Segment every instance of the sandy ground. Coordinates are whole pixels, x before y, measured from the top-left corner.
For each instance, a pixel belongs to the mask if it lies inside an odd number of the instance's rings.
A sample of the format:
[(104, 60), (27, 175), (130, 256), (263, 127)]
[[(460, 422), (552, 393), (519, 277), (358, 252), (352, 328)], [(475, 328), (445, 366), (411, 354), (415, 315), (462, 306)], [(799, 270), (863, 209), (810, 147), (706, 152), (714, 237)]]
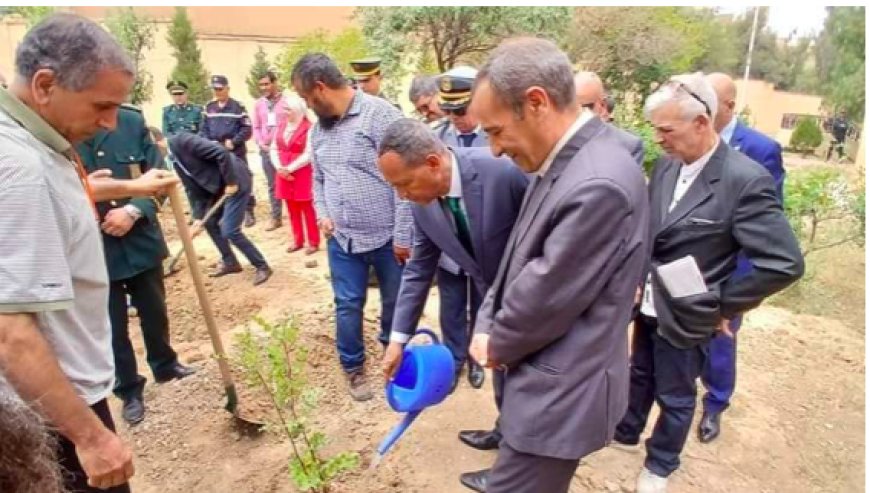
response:
[[(730, 410), (724, 415), (722, 437), (712, 444), (702, 446), (693, 433), (683, 454), (683, 466), (672, 478), (670, 492), (855, 492), (864, 488), (864, 326), (828, 318), (794, 314), (779, 307), (764, 306), (747, 316), (740, 337), (738, 389)], [(322, 392), (311, 423), (330, 437), (327, 451), (359, 451), (363, 466), (341, 478), (334, 492), (464, 492), (457, 475), (491, 465), (496, 454), (476, 451), (461, 444), (456, 437), (458, 430), (490, 427), (496, 415), (489, 382), (479, 391), (465, 382), (441, 405), (425, 412), (375, 471), (366, 468), (379, 441), (400, 417), (390, 410), (380, 391), (373, 400), (358, 404), (348, 396), (335, 354), (332, 299), (324, 251), (307, 258), (300, 252), (287, 255), (288, 228), (264, 233), (267, 204), (262, 200), (258, 208), (259, 223), (248, 231), (277, 272), (267, 284), (255, 288), (250, 283), (252, 271), (206, 282), (226, 346), (255, 314), (274, 321), (295, 314), (303, 325), (303, 344), (310, 350), (309, 381)], [(192, 363), (199, 371), (194, 377), (162, 385), (149, 384), (146, 390), (147, 420), (132, 429), (120, 422), (120, 402), (112, 400), (121, 433), (135, 448), (137, 473), (131, 485), (136, 493), (213, 492), (218, 493), (295, 492), (286, 469), (289, 445), (273, 434), (254, 438), (239, 435), (230, 424), (230, 415), (223, 410), (224, 394), (187, 268), (166, 281), (174, 345), (183, 361)], [(633, 491), (634, 480), (643, 460), (643, 451), (608, 448), (584, 459), (577, 471), (571, 492)], [(381, 350), (375, 339), (379, 306), (376, 288), (371, 290), (366, 312), (366, 332), (369, 373), (378, 390)], [(204, 267), (216, 260), (216, 251), (205, 236), (195, 242)], [(162, 216), (172, 252), (178, 248), (170, 213)], [(425, 316), (433, 326), (438, 305), (434, 289)], [(257, 399), (240, 380), (244, 404), (258, 408)], [(133, 329), (133, 339), (143, 363), (141, 339)], [(316, 268), (303, 267), (311, 257), (319, 262)], [(262, 182), (257, 195), (264, 196)]]

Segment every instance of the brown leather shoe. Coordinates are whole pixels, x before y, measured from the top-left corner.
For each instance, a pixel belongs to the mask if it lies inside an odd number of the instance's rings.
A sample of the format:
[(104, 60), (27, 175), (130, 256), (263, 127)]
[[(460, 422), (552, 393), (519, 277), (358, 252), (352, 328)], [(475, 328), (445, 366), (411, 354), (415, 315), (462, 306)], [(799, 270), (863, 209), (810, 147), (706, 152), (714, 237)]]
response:
[(265, 227), (265, 231), (272, 231), (277, 229), (281, 227), (282, 223), (280, 219), (271, 218), (266, 228)]
[(273, 274), (273, 270), (269, 266), (265, 266), (257, 269), (255, 273), (253, 284), (255, 286), (259, 285), (267, 281)]
[(230, 274), (243, 272), (243, 268), (239, 265), (232, 266), (228, 266), (224, 264), (220, 264), (217, 269), (209, 274), (209, 277), (215, 278), (224, 276)]
[(289, 253), (294, 253), (298, 251), (303, 249), (303, 247), (302, 246), (298, 246), (290, 245), (292, 246), (288, 246), (286, 250), (288, 254)]
[(370, 400), (373, 396), (373, 395), (362, 370), (347, 374), (349, 386), (349, 392), (353, 399), (357, 401), (363, 401)]

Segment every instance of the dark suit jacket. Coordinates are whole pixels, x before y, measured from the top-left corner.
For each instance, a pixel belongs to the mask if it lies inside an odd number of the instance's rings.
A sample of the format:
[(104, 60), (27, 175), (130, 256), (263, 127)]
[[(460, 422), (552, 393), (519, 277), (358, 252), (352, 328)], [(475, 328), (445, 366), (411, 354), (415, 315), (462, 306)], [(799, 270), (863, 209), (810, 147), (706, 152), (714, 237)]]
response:
[(489, 357), (497, 364), (507, 364), (500, 422), (504, 438), (511, 447), (523, 453), (575, 460), (607, 445), (627, 407), (629, 375), (627, 332), (635, 291), (645, 265), (648, 222), (648, 203), (643, 172), (618, 137), (615, 129), (594, 116), (567, 143), (544, 176), (533, 181), (513, 231), (496, 280), (480, 307), (475, 333), (490, 333)]
[(191, 202), (192, 214), (195, 219), (201, 219), (210, 205), (222, 194), (226, 185), (238, 185), (240, 193), (250, 191), (252, 178), (245, 163), (239, 159), (222, 145), (197, 135), (182, 132), (169, 139), (169, 148), (178, 169), (178, 174), (187, 192)]
[[(708, 293), (673, 299), (660, 284), (657, 274), (652, 276), (653, 300), (658, 318), (660, 335), (676, 347), (689, 348), (708, 341), (715, 331), (720, 318), (729, 319), (759, 305), (764, 299), (799, 279), (804, 267), (799, 245), (784, 214), (776, 193), (773, 179), (767, 171), (744, 155), (721, 142), (704, 168), (672, 211), (668, 212), (682, 162), (668, 157), (661, 158), (654, 169), (649, 183), (651, 216), (650, 230), (652, 247), (651, 269), (691, 254), (695, 259), (708, 287)], [(733, 277), (738, 252), (742, 250), (752, 264), (751, 272)]]
[(729, 143), (732, 148), (741, 152), (754, 161), (762, 165), (771, 175), (774, 179), (776, 190), (781, 202), (783, 195), (783, 186), (786, 174), (783, 163), (781, 146), (773, 139), (737, 121), (733, 134)]
[[(448, 146), (455, 148), (462, 148), (463, 144), (458, 137), (458, 132), (455, 126), (449, 122), (437, 132), (438, 138)], [(488, 147), (489, 143), (487, 135), (482, 129), (477, 131), (470, 147)]]
[[(110, 169), (114, 179), (133, 179), (133, 167), (139, 173), (144, 173), (152, 168), (164, 168), (162, 158), (157, 147), (152, 141), (141, 113), (137, 108), (122, 106), (118, 113), (116, 129), (110, 132), (101, 129), (94, 137), (77, 145), (76, 149), (88, 173), (101, 169)], [(101, 221), (110, 210), (129, 203), (141, 211), (142, 215), (126, 235), (119, 237), (103, 234), (104, 251), (109, 276), (112, 281), (128, 279), (160, 265), (168, 253), (157, 216), (158, 205), (152, 198), (135, 198), (98, 202), (97, 207)]]
[(494, 158), (488, 148), (455, 148), (454, 152), (462, 180), (462, 192), (469, 223), (475, 255), (471, 256), (460, 243), (446, 214), (438, 200), (424, 206), (413, 204), (412, 209), (415, 225), (415, 243), (412, 257), (404, 269), (393, 322), (392, 331), (412, 335), (422, 313), (442, 253), (448, 254), (471, 277), (480, 295), (484, 294), (495, 278), (504, 248), (523, 199), (528, 182), (526, 175), (507, 158)]

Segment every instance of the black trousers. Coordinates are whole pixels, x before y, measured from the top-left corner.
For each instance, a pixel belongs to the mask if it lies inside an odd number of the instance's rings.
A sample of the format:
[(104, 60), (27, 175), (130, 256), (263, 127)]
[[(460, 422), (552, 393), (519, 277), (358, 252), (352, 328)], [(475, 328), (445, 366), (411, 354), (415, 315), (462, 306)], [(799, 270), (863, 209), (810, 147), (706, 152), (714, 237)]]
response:
[(680, 466), (680, 455), (690, 431), (696, 405), (696, 381), (704, 367), (707, 351), (707, 344), (688, 349), (679, 349), (657, 334), (657, 320), (641, 314), (635, 321), (631, 360), (629, 405), (626, 413), (616, 430), (615, 439), (623, 443), (638, 443), (641, 434), (646, 426), (650, 410), (654, 401), (659, 405), (661, 411), (651, 436), (646, 442), (647, 457), (645, 461), (646, 468), (659, 476), (666, 477)]
[[(104, 490), (91, 487), (87, 485), (87, 476), (83, 470), (75, 451), (75, 447), (73, 443), (63, 436), (55, 433), (58, 445), (58, 460), (62, 470), (65, 488), (71, 493), (130, 493), (130, 488), (128, 484), (114, 487)], [(115, 427), (106, 399), (94, 404), (91, 408), (107, 428), (115, 432)]]
[(498, 454), (495, 464), (491, 470), (486, 489), (486, 493), (564, 493), (568, 492), (571, 481), (580, 459), (570, 460), (526, 454), (515, 450), (503, 440), (499, 447)]
[(137, 310), (146, 349), (147, 361), (154, 377), (165, 376), (177, 360), (177, 355), (170, 345), (168, 316), (165, 301), (165, 291), (162, 265), (127, 279), (110, 282), (109, 310), (112, 329), (112, 341), (116, 372), (114, 392), (121, 400), (136, 396), (141, 396), (146, 379), (138, 374), (135, 354), (129, 335), (126, 295), (129, 294)]

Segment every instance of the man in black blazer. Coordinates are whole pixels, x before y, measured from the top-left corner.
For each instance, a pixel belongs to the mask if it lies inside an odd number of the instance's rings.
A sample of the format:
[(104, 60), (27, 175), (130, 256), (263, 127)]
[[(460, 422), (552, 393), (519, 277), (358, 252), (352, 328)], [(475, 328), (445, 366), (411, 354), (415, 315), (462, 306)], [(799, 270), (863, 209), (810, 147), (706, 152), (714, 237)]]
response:
[[(701, 72), (674, 77), (647, 99), (644, 112), (656, 130), (656, 140), (667, 153), (656, 165), (649, 183), (651, 259), (642, 292), (640, 312), (636, 320), (631, 361), (630, 405), (613, 438), (624, 445), (637, 445), (654, 400), (662, 409), (651, 437), (646, 442), (647, 458), (636, 485), (639, 493), (665, 493), (669, 475), (680, 466), (679, 456), (690, 430), (696, 402), (696, 381), (704, 364), (712, 337), (730, 337), (729, 320), (759, 305), (766, 298), (796, 281), (803, 273), (803, 261), (797, 241), (779, 203), (773, 178), (765, 169), (721, 140), (713, 125), (718, 102), (714, 91)], [(690, 255), (694, 258), (707, 290), (679, 298), (669, 294), (658, 267)], [(743, 251), (753, 265), (751, 271), (741, 276), (733, 276), (739, 251)]]
[(190, 199), (195, 231), (203, 226), (201, 222), (207, 210), (215, 204), (223, 194), (228, 196), (220, 211), (216, 213), (203, 225), (221, 254), (221, 265), (210, 277), (218, 277), (244, 271), (230, 246), (232, 242), (255, 268), (254, 285), (260, 285), (274, 273), (259, 250), (242, 232), (241, 227), (252, 188), (252, 177), (245, 163), (219, 144), (194, 134), (181, 133), (169, 139), (169, 154)]

